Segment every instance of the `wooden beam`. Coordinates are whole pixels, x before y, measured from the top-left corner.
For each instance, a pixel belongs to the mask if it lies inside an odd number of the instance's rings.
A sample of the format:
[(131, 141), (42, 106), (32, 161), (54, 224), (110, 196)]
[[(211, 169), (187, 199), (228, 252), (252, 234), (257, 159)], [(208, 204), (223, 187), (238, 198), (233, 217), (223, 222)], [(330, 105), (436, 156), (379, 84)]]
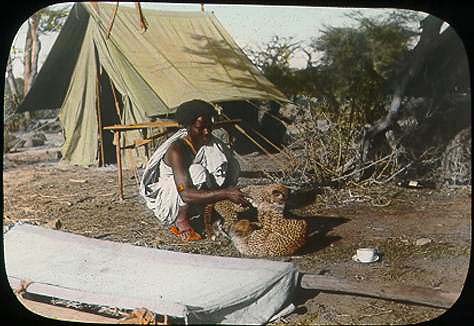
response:
[(139, 1), (134, 3), (137, 11), (137, 16), (138, 14), (140, 28), (141, 32), (145, 32), (148, 28), (148, 24), (143, 14), (141, 6)]
[[(284, 168), (284, 164), (281, 162), (273, 155), (262, 146), (253, 138), (242, 128), (238, 125), (235, 125), (236, 130), (238, 131), (248, 139), (254, 144), (268, 157), (275, 162), (282, 168)], [(223, 113), (221, 113), (223, 117), (224, 117), (229, 120), (226, 121), (231, 121), (227, 115)]]
[(250, 128), (251, 130), (264, 140), (279, 152), (282, 153), (284, 153), (289, 160), (294, 159), (286, 152), (285, 152), (280, 148), (272, 142), (266, 137), (262, 134), (256, 130), (252, 128)]
[(105, 164), (104, 142), (103, 137), (103, 131), (101, 115), (100, 98), (100, 79), (99, 70), (97, 70), (96, 77), (96, 111), (98, 128), (99, 146), (99, 166), (104, 166)]
[(107, 32), (106, 39), (109, 39), (115, 19), (116, 16), (118, 11), (119, 5), (119, 1), (117, 1), (113, 13)]
[(122, 115), (120, 108), (120, 104), (118, 102), (117, 96), (116, 94), (115, 87), (111, 79), (109, 78), (110, 85), (111, 87), (114, 100), (114, 103), (117, 114), (121, 123), (123, 122)]
[(116, 153), (117, 167), (118, 178), (119, 196), (120, 200), (124, 200), (123, 192), (122, 171), (121, 151), (120, 140), (120, 131), (115, 131), (114, 134), (114, 144), (116, 149)]
[(106, 324), (117, 324), (119, 320), (116, 318), (106, 317), (102, 315), (97, 314), (83, 311), (78, 309), (74, 309), (36, 301), (24, 298), (21, 296), (17, 296), (18, 300), (29, 310), (33, 312), (38, 315), (58, 320), (64, 320), (81, 323)]
[[(117, 307), (123, 309), (129, 309), (135, 307), (147, 307), (151, 310), (162, 315), (170, 315), (179, 318), (187, 319), (187, 307), (179, 303), (169, 302), (159, 299), (153, 302), (149, 302), (136, 296), (115, 296), (99, 292), (89, 292), (79, 289), (70, 288), (52, 284), (33, 281), (28, 283), (29, 285), (21, 292), (27, 295), (31, 294), (45, 298), (60, 298), (64, 300), (72, 301), (103, 306), (104, 307)], [(16, 292), (22, 289), (22, 280), (16, 277), (8, 276), (8, 280), (12, 289)], [(21, 295), (16, 296), (21, 298)]]
[[(150, 122), (145, 122), (134, 124), (125, 125), (117, 124), (103, 127), (104, 130), (131, 130), (149, 128), (178, 128), (183, 127), (176, 122), (172, 121), (148, 121)], [(241, 122), (241, 119), (231, 119), (233, 120), (218, 121), (214, 123), (213, 128), (220, 128), (232, 124), (237, 124)]]
[(383, 287), (370, 284), (346, 280), (328, 276), (307, 273), (303, 273), (300, 282), (300, 286), (305, 289), (313, 289), (325, 292), (333, 292), (353, 295), (357, 295), (373, 297), (381, 299), (419, 304), (432, 307), (448, 309), (453, 305), (459, 296), (459, 293), (445, 292), (431, 288), (410, 286), (385, 286)]

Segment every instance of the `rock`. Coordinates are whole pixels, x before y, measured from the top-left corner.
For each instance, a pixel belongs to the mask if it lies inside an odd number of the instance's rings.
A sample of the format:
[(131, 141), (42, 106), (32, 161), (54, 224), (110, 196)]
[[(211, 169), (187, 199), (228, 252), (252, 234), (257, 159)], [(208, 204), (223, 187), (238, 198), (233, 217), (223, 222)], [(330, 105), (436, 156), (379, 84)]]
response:
[(299, 109), (296, 105), (292, 104), (285, 104), (287, 105), (284, 105), (280, 108), (279, 112), (282, 117), (290, 121), (294, 121), (299, 110)]
[(472, 134), (471, 127), (469, 127), (460, 131), (449, 143), (441, 157), (440, 175), (446, 184), (453, 185), (468, 185), (472, 183), (472, 165), (471, 146)]
[(428, 238), (421, 238), (416, 240), (415, 245), (420, 246), (422, 246), (428, 244), (432, 242), (432, 240)]
[(3, 145), (4, 143), (3, 152), (4, 153), (8, 152), (9, 148), (9, 142), (11, 138), (10, 137), (10, 133), (9, 133), (7, 128), (4, 128), (4, 133), (3, 131), (4, 138)]
[(44, 145), (47, 138), (46, 137), (43, 133), (36, 133), (32, 135), (25, 136), (25, 145), (24, 143), (23, 147), (35, 147)]
[(3, 159), (3, 170), (6, 170), (11, 168), (15, 168), (17, 165), (14, 161), (10, 160), (7, 155), (4, 154)]
[(316, 121), (316, 125), (317, 129), (321, 131), (321, 132), (325, 132), (329, 130), (330, 128), (330, 122), (327, 120), (323, 119), (319, 119)]

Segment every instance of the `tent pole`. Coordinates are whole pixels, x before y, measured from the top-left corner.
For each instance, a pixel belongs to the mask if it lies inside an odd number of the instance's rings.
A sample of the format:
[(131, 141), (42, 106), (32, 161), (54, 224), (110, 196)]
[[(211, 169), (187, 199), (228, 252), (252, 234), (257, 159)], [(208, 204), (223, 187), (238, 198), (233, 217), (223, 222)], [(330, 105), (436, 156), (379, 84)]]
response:
[[(281, 166), (279, 167), (284, 167), (280, 161), (276, 159), (274, 155), (273, 155), (268, 151), (264, 148), (254, 139), (242, 128), (239, 125), (235, 124), (234, 127), (241, 133), (246, 137), (268, 156), (271, 159), (276, 162)], [(230, 119), (227, 115), (222, 112), (221, 111), (221, 115), (225, 117), (227, 120), (231, 120)]]
[[(265, 112), (265, 114), (266, 114), (275, 120), (281, 123), (286, 126), (289, 124), (273, 114), (269, 112)], [(248, 100), (244, 100), (252, 106), (258, 111), (259, 109), (254, 103)], [(279, 102), (276, 102), (281, 105), (283, 105)]]
[(100, 86), (99, 71), (97, 71), (96, 78), (96, 111), (98, 128), (99, 144), (100, 155), (99, 160), (99, 166), (104, 166), (105, 164), (104, 146), (103, 139), (102, 121), (101, 117), (100, 98)]
[(110, 35), (117, 13), (119, 6), (119, 1), (117, 1), (113, 13), (111, 20), (108, 27), (106, 39), (109, 39)]
[(146, 31), (148, 27), (148, 23), (147, 23), (142, 11), (141, 6), (139, 1), (135, 2), (136, 11), (139, 18), (139, 22), (142, 33)]
[(283, 153), (289, 158), (291, 159), (291, 157), (285, 152), (282, 151), (284, 150), (280, 148), (272, 142), (262, 134), (256, 130), (252, 128), (249, 128), (254, 132), (260, 137), (264, 140), (270, 145), (278, 151), (278, 152)]
[(120, 120), (120, 123), (123, 123), (122, 119), (122, 115), (120, 110), (120, 106), (118, 102), (117, 97), (115, 90), (114, 84), (113, 84), (111, 79), (109, 77), (109, 80), (113, 95), (115, 107), (117, 112), (117, 114)]
[(114, 132), (114, 142), (116, 151), (117, 169), (118, 176), (119, 190), (119, 196), (120, 200), (123, 200), (123, 191), (122, 170), (122, 162), (121, 155), (120, 136), (120, 132), (122, 131), (116, 130)]

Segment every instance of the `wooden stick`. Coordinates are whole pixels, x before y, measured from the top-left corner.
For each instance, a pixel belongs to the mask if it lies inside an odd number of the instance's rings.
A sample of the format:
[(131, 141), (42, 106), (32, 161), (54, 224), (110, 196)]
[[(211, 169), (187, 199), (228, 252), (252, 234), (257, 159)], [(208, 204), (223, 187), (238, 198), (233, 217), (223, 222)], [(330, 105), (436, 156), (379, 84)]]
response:
[(113, 15), (110, 22), (108, 29), (106, 38), (108, 39), (110, 36), (111, 31), (113, 26), (116, 15), (118, 11), (119, 3), (119, 1), (118, 0), (114, 9)]
[(121, 152), (120, 141), (120, 131), (115, 131), (114, 134), (114, 141), (116, 152), (117, 167), (118, 179), (119, 193), (118, 191), (119, 197), (122, 201), (123, 199), (123, 193), (122, 172)]
[[(176, 122), (172, 121), (150, 121), (146, 122), (141, 122), (141, 123), (125, 125), (117, 124), (103, 127), (104, 130), (113, 130), (111, 131), (120, 130), (131, 130), (149, 128), (181, 128), (182, 126)], [(220, 128), (226, 125), (241, 123), (241, 119), (230, 119), (223, 121), (218, 121), (212, 126), (215, 128)]]
[[(253, 143), (261, 150), (271, 159), (275, 162), (279, 164), (281, 168), (284, 168), (284, 165), (278, 160), (269, 152), (264, 148), (255, 140), (242, 128), (239, 125), (235, 124), (234, 127), (241, 133), (246, 137)], [(230, 118), (226, 115), (227, 114), (221, 113), (223, 117), (224, 117), (228, 120), (230, 120)]]
[[(268, 111), (264, 113), (268, 115), (268, 116), (281, 123), (285, 126), (288, 126), (288, 123), (284, 121), (270, 112)], [(259, 111), (259, 107), (256, 104), (249, 100), (246, 100), (246, 102), (250, 104), (252, 106), (257, 110), (257, 112)], [(283, 105), (283, 104), (276, 101), (274, 101), (281, 105), (282, 107)]]
[(405, 286), (389, 286), (377, 288), (371, 285), (337, 278), (328, 276), (307, 273), (303, 273), (300, 282), (301, 287), (307, 289), (314, 289), (324, 291), (366, 296), (389, 300), (413, 303), (432, 307), (448, 309), (454, 304), (459, 294), (451, 292), (446, 292), (425, 287)]
[(114, 84), (113, 84), (111, 79), (109, 78), (110, 85), (111, 87), (114, 100), (114, 102), (117, 114), (121, 123), (123, 122), (122, 116), (119, 103), (118, 104), (117, 96), (115, 90)]
[(144, 32), (147, 30), (148, 26), (148, 24), (143, 14), (141, 6), (139, 1), (135, 3), (136, 11), (137, 9), (137, 14), (139, 18), (139, 22), (141, 31)]
[(99, 71), (97, 71), (96, 78), (96, 111), (98, 127), (99, 145), (100, 154), (99, 161), (99, 166), (104, 166), (105, 164), (105, 156), (104, 149), (103, 132), (101, 115), (100, 100), (100, 78)]
[(241, 133), (245, 136), (261, 150), (265, 153), (268, 157), (276, 162), (281, 165), (281, 163), (277, 160), (276, 160), (274, 156), (264, 148), (255, 140), (243, 129), (240, 126), (236, 125), (235, 124), (235, 128)]
[(149, 144), (151, 142), (155, 139), (163, 136), (167, 134), (169, 132), (167, 129), (167, 131), (154, 135), (144, 139), (138, 139), (134, 140), (134, 143), (132, 144), (121, 147), (121, 149), (130, 149), (138, 147)]
[(279, 152), (284, 153), (289, 159), (293, 159), (289, 156), (289, 154), (285, 152), (280, 148), (272, 142), (262, 134), (256, 130), (252, 128), (249, 128), (254, 132), (260, 137), (265, 140), (265, 141)]

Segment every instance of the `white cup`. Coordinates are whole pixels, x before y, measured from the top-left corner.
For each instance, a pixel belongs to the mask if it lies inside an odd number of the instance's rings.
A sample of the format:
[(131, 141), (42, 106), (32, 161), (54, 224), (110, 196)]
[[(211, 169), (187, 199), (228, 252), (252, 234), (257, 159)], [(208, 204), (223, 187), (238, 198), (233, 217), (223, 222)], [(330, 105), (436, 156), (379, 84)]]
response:
[(375, 253), (375, 249), (371, 248), (360, 248), (356, 250), (357, 258), (360, 262), (372, 262), (374, 259)]

